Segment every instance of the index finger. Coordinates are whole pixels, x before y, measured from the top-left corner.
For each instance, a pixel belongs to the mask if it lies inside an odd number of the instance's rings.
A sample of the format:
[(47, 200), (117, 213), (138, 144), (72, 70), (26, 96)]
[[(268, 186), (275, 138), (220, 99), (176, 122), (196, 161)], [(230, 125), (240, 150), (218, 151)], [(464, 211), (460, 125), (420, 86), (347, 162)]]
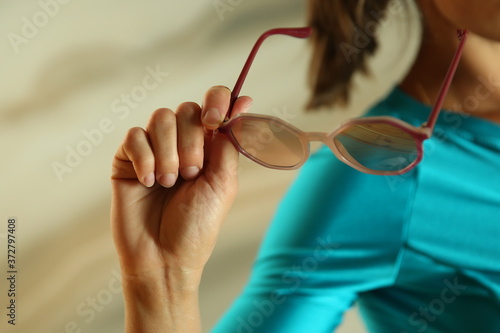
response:
[[(205, 128), (211, 130), (217, 129), (225, 119), (224, 119), (230, 106), (231, 91), (227, 87), (221, 86), (215, 86), (208, 90), (205, 95), (202, 110), (202, 123)], [(235, 116), (236, 114), (246, 112), (251, 107), (253, 100), (248, 96), (238, 96), (236, 99), (232, 108), (232, 116)]]

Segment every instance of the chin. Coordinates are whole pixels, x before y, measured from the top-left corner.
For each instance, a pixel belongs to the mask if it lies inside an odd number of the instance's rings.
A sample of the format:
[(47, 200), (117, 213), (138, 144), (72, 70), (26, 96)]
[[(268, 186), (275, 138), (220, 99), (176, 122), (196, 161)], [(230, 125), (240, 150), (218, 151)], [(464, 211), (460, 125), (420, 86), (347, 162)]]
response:
[[(468, 26), (470, 27), (465, 26), (464, 28), (466, 28), (473, 34), (488, 40), (499, 42), (500, 42), (500, 22), (497, 24), (489, 24), (486, 26)], [(494, 29), (491, 28), (494, 27)]]
[[(480, 1), (462, 0), (430, 0), (440, 19), (457, 28), (464, 29), (468, 29), (470, 32), (483, 38), (500, 42), (500, 0), (484, 0)], [(428, 0), (419, 0), (424, 3)]]

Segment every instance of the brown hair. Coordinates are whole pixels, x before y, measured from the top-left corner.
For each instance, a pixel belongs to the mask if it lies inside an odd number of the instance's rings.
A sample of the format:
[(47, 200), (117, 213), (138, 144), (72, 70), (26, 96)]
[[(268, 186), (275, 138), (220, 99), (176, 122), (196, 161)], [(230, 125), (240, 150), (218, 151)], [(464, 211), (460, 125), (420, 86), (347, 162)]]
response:
[(331, 106), (335, 104), (344, 105), (348, 103), (353, 74), (359, 70), (367, 75), (366, 57), (375, 52), (378, 43), (373, 33), (383, 15), (381, 14), (387, 7), (390, 0), (309, 0), (309, 25), (314, 29), (311, 38), (313, 50), (309, 73), (309, 77), (311, 89), (311, 96), (306, 109), (313, 109), (326, 106)]

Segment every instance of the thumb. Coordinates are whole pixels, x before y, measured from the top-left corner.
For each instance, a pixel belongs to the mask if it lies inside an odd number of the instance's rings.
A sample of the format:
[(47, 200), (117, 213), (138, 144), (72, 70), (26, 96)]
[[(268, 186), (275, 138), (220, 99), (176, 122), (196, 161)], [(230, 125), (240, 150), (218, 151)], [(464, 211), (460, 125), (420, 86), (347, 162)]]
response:
[(207, 180), (212, 186), (212, 189), (223, 195), (235, 195), (237, 190), (237, 180), (239, 161), (239, 154), (233, 145), (225, 135), (218, 132), (214, 132), (210, 144), (210, 148), (208, 152), (209, 156), (204, 169)]
[[(218, 190), (223, 191), (228, 190), (236, 192), (239, 161), (238, 157), (239, 153), (230, 141), (225, 135), (215, 131), (205, 142), (206, 145), (205, 150), (207, 157), (205, 164), (205, 173), (214, 186), (215, 185)], [(247, 96), (239, 96), (234, 103), (232, 117), (236, 116), (237, 114), (247, 112), (252, 103), (252, 99)]]

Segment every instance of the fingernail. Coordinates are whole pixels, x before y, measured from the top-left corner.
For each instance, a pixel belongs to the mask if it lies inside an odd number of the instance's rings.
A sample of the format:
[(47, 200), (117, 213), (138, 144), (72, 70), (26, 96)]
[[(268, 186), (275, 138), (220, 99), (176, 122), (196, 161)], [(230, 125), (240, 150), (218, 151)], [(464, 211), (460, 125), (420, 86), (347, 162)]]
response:
[(176, 175), (171, 173), (168, 174), (164, 175), (162, 175), (158, 180), (159, 182), (162, 186), (167, 187), (172, 187), (175, 183), (176, 179)]
[(190, 166), (190, 167), (183, 168), (181, 171), (181, 173), (184, 179), (188, 179), (187, 180), (195, 178), (199, 174), (200, 170), (198, 167), (194, 166)]
[(203, 118), (203, 123), (210, 126), (217, 126), (221, 123), (222, 119), (219, 110), (215, 108), (212, 108), (208, 109)]
[(155, 176), (153, 172), (151, 172), (145, 177), (143, 182), (146, 187), (152, 187), (154, 184), (155, 180)]

